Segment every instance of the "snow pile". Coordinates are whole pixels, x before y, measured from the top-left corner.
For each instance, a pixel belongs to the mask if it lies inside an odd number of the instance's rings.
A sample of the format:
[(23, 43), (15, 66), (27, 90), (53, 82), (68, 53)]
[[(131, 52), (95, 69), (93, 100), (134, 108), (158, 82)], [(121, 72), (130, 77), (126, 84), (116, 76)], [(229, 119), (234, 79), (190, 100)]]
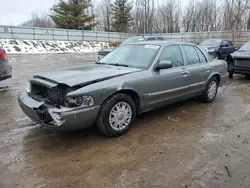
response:
[(42, 40), (44, 41), (28, 40), (24, 40), (4, 39), (0, 39), (0, 45), (4, 48), (7, 53), (68, 53), (72, 52), (87, 53), (96, 52), (102, 49), (102, 48), (109, 47), (109, 44), (104, 42), (97, 42), (77, 41), (50, 41)]

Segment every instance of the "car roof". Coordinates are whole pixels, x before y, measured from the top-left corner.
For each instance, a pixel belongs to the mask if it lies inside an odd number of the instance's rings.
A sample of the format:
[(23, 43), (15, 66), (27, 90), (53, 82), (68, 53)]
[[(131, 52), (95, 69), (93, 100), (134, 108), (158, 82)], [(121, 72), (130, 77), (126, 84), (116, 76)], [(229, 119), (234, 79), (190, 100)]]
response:
[(196, 46), (196, 44), (179, 41), (169, 40), (163, 41), (159, 41), (155, 40), (153, 41), (145, 41), (137, 42), (126, 44), (123, 45), (130, 45), (137, 44), (135, 45), (143, 44), (147, 45), (148, 44), (155, 45), (159, 45), (163, 46), (164, 45), (179, 44), (194, 45)]
[(156, 35), (140, 35), (136, 36), (133, 36), (128, 38), (147, 38), (145, 39), (155, 37), (159, 37), (166, 38), (164, 36)]

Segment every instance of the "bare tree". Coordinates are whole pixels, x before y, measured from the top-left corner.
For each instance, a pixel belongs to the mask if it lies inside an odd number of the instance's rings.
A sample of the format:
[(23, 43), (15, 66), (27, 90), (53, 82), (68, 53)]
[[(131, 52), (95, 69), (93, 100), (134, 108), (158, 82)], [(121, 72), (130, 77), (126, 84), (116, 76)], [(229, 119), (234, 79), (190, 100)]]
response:
[(51, 28), (55, 27), (55, 25), (51, 18), (48, 16), (46, 12), (39, 13), (37, 12), (33, 12), (31, 13), (31, 17), (30, 19), (26, 21), (21, 24), (23, 26), (34, 27), (38, 27)]

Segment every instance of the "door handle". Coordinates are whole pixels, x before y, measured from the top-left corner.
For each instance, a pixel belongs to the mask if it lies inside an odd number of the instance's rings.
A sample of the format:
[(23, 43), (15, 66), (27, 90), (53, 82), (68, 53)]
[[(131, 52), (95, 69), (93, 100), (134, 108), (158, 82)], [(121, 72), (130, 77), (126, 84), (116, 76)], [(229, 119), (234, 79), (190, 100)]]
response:
[(210, 67), (207, 67), (206, 70), (208, 72), (210, 72)]
[(187, 76), (189, 73), (189, 71), (183, 71), (182, 74), (183, 76)]

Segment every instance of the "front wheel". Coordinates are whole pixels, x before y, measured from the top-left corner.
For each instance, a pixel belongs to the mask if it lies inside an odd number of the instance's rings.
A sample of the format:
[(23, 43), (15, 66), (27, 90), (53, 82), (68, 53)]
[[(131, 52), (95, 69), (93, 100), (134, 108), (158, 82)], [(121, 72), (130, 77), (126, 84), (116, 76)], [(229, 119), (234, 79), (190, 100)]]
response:
[(119, 93), (113, 96), (104, 102), (100, 111), (97, 122), (97, 126), (102, 132), (108, 136), (116, 136), (121, 135), (128, 131), (131, 128), (136, 117), (136, 106), (134, 102), (131, 97), (125, 94)]
[(215, 98), (217, 94), (218, 88), (218, 80), (214, 77), (212, 77), (208, 82), (202, 95), (201, 98), (203, 102), (208, 103), (212, 102)]
[(229, 78), (232, 79), (233, 77), (233, 73), (231, 72), (229, 72)]

